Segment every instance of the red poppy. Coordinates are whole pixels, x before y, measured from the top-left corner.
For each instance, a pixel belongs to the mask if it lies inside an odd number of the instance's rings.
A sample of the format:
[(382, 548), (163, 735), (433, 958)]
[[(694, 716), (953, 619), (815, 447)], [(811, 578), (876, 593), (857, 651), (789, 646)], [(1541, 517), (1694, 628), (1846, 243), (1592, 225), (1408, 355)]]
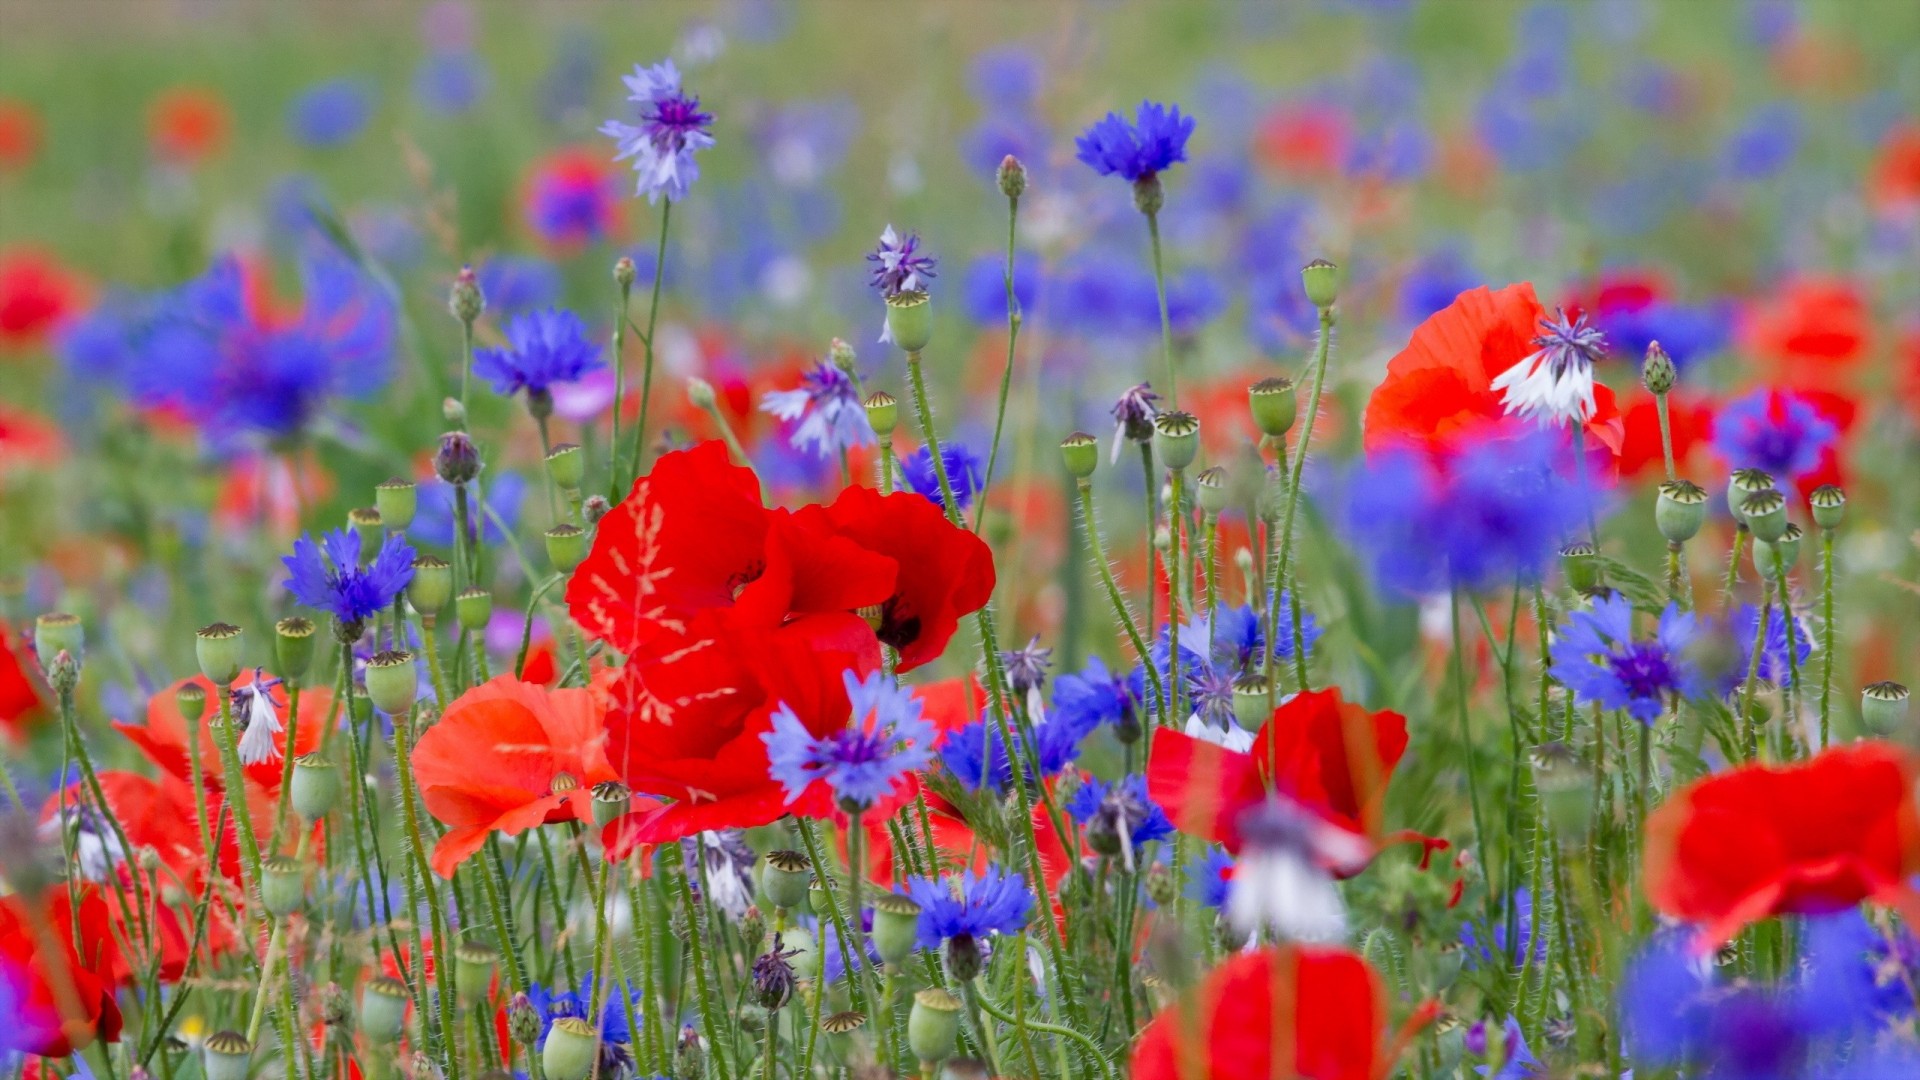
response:
[[(218, 789), (224, 786), (221, 752), (207, 723), (218, 714), (218, 691), (201, 675), (175, 682), (148, 700), (144, 725), (115, 721), (113, 725), (161, 768), (185, 781), (192, 777), (187, 738), (187, 724), (178, 711), (178, 689), (190, 682), (200, 686), (207, 696), (198, 724), (201, 766), (206, 787)], [(302, 688), (295, 756), (316, 750), (332, 703), (331, 692), (323, 687)], [(242, 767), (249, 781), (270, 796), (278, 792), (284, 764), (278, 757)], [(285, 726), (290, 699), (283, 683), (269, 690), (277, 715)], [(252, 685), (254, 672), (246, 668), (232, 685), (236, 688)], [(276, 751), (284, 755), (287, 737), (284, 730), (275, 736)]]
[(335, 484), (331, 474), (312, 449), (288, 454), (247, 454), (234, 458), (222, 475), (214, 509), (215, 520), (223, 526), (248, 530), (264, 525), (276, 536), (291, 536), (301, 529), (301, 508), (324, 504), (333, 495)]
[(1387, 1001), (1382, 977), (1359, 955), (1339, 948), (1280, 946), (1237, 955), (1210, 972), (1200, 987), (1195, 1009), (1172, 1007), (1163, 1010), (1144, 1030), (1133, 1054), (1131, 1073), (1134, 1080), (1266, 1080), (1278, 1076), (1317, 1080), (1381, 1080), (1389, 1074), (1402, 1049), (1437, 1011), (1424, 1005), (1389, 1040)]
[(79, 908), (76, 914), (66, 888), (51, 888), (37, 901), (18, 894), (0, 898), (0, 981), (11, 991), (13, 1009), (6, 1026), (0, 1029), (0, 1048), (49, 1057), (65, 1057), (100, 1040), (117, 1042), (123, 1020), (114, 995), (116, 973), (123, 966), (110, 926), (109, 905), (101, 888), (91, 884), (78, 885)]
[(1283, 793), (1343, 829), (1379, 844), (1382, 838), (1380, 821), (1387, 784), (1407, 745), (1405, 717), (1390, 711), (1370, 713), (1359, 705), (1343, 702), (1338, 688), (1300, 693), (1276, 708), (1270, 720), (1259, 729), (1250, 752), (1240, 753), (1164, 727), (1155, 731), (1147, 771), (1149, 793), (1166, 811), (1179, 830), (1239, 850), (1238, 822), (1246, 810), (1264, 800), (1271, 789)]
[(1276, 170), (1293, 177), (1325, 177), (1337, 174), (1346, 160), (1351, 134), (1348, 118), (1340, 111), (1320, 106), (1294, 106), (1277, 109), (1261, 120), (1255, 138), (1259, 156)]
[(1849, 365), (1865, 356), (1871, 347), (1872, 317), (1865, 298), (1855, 283), (1839, 278), (1804, 278), (1785, 283), (1772, 295), (1758, 302), (1742, 316), (1739, 336), (1749, 350), (1785, 369), (1791, 382), (1824, 385), (1833, 377), (1833, 367)]
[(895, 588), (893, 561), (836, 534), (816, 518), (764, 508), (753, 471), (732, 464), (723, 443), (710, 442), (666, 455), (599, 524), (590, 553), (574, 573), (567, 592), (568, 608), (585, 631), (630, 656), (655, 643), (680, 639), (694, 616), (703, 610), (734, 607), (751, 621), (772, 627), (791, 615), (850, 611), (885, 601)]
[(1895, 127), (1886, 136), (1867, 183), (1870, 201), (1880, 210), (1907, 213), (1920, 209), (1920, 124), (1908, 122)]
[[(1529, 283), (1519, 283), (1492, 290), (1483, 286), (1468, 290), (1416, 328), (1406, 348), (1389, 362), (1385, 379), (1371, 394), (1364, 417), (1364, 441), (1368, 451), (1407, 443), (1444, 450), (1462, 439), (1476, 437), (1507, 423), (1500, 394), (1491, 389), (1492, 379), (1537, 351), (1533, 341), (1546, 314)], [(1584, 427), (1593, 441), (1615, 455), (1620, 451), (1623, 427), (1610, 389), (1595, 386), (1595, 411)]]
[(20, 734), (26, 722), (43, 712), (39, 687), (17, 639), (4, 627), (0, 627), (0, 729), (12, 734)]
[(154, 154), (167, 162), (182, 165), (193, 165), (219, 152), (225, 145), (231, 124), (230, 114), (224, 101), (214, 92), (200, 87), (176, 87), (163, 92), (151, 104), (148, 111), (148, 135)]
[(37, 112), (25, 102), (0, 98), (0, 170), (15, 171), (22, 169), (32, 161), (42, 141), (41, 125)]
[(0, 478), (13, 472), (44, 468), (57, 461), (64, 448), (59, 428), (36, 413), (0, 405)]
[(78, 278), (50, 254), (33, 248), (18, 247), (0, 253), (0, 350), (24, 350), (42, 345), (52, 331), (76, 312), (83, 299), (83, 288)]
[[(1634, 477), (1654, 473), (1664, 474), (1664, 452), (1655, 397), (1643, 390), (1634, 390), (1622, 415), (1623, 435), (1618, 462), (1621, 477)], [(1710, 399), (1692, 395), (1677, 389), (1668, 393), (1669, 426), (1677, 472), (1682, 476), (1689, 475), (1689, 463), (1697, 449), (1711, 446), (1715, 410)]]
[[(880, 600), (875, 632), (880, 641), (899, 650), (898, 671), (905, 672), (939, 657), (957, 628), (959, 619), (980, 609), (991, 599), (996, 579), (992, 550), (972, 532), (949, 522), (940, 508), (919, 495), (901, 492), (883, 496), (870, 488), (849, 486), (823, 513), (836, 531), (864, 548), (890, 558), (899, 566), (898, 580)], [(810, 507), (795, 517), (815, 518)]]
[(1785, 766), (1745, 765), (1695, 782), (1653, 812), (1646, 821), (1644, 865), (1649, 898), (1666, 915), (1702, 924), (1697, 943), (1702, 950), (1718, 947), (1751, 923), (1782, 913), (1816, 914), (1843, 910), (1866, 900), (1901, 906), (1910, 913), (1920, 906), (1907, 880), (1920, 869), (1920, 817), (1914, 806), (1915, 761), (1906, 751), (1886, 743), (1862, 742), (1825, 751), (1810, 760)]
[(426, 809), (450, 828), (435, 846), (431, 860), (434, 871), (449, 879), (458, 865), (478, 850), (493, 831), (513, 835), (542, 824), (573, 820), (593, 822), (591, 787), (618, 777), (606, 759), (605, 692), (594, 687), (551, 690), (504, 674), (461, 695), (419, 739), (413, 751), (413, 773)]

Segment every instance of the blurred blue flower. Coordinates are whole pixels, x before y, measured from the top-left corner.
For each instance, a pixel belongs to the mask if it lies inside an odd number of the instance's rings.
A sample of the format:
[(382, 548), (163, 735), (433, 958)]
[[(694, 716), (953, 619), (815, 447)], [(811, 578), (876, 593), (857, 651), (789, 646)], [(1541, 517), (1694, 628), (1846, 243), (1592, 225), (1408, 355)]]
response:
[[(963, 308), (969, 319), (981, 326), (1005, 326), (1008, 316), (1005, 281), (1006, 263), (1004, 254), (984, 254), (977, 257), (968, 265), (961, 286)], [(1040, 258), (1031, 251), (1016, 251), (1014, 262), (1014, 295), (1024, 321), (1033, 319), (1040, 287)]]
[(1142, 724), (1142, 711), (1146, 706), (1144, 668), (1137, 666), (1125, 675), (1110, 670), (1102, 659), (1095, 655), (1078, 674), (1060, 675), (1054, 682), (1052, 704), (1048, 714), (1048, 723), (1063, 723), (1090, 732), (1101, 723), (1138, 730)]
[(978, 120), (963, 136), (959, 143), (968, 171), (992, 184), (997, 183), (997, 170), (1006, 156), (1010, 155), (1020, 160), (1031, 174), (1044, 166), (1051, 134), (1039, 119), (1016, 113), (989, 113)]
[(636, 65), (633, 74), (622, 78), (630, 92), (627, 101), (634, 105), (638, 126), (610, 119), (599, 128), (600, 133), (615, 139), (618, 147), (615, 161), (632, 159), (637, 178), (636, 193), (655, 203), (662, 196), (674, 202), (683, 201), (699, 173), (695, 152), (715, 145), (709, 130), (714, 116), (699, 109), (699, 98), (683, 94), (678, 70), (671, 59), (651, 67)]
[[(953, 498), (960, 511), (969, 508), (983, 480), (983, 461), (969, 448), (955, 439), (941, 445), (941, 458)], [(907, 487), (938, 506), (944, 504), (944, 496), (933, 461), (930, 445), (923, 445), (898, 463), (901, 475)]]
[(548, 308), (512, 317), (505, 329), (510, 345), (505, 349), (480, 349), (473, 352), (473, 374), (488, 381), (496, 392), (507, 397), (524, 390), (530, 395), (545, 395), (553, 384), (572, 382), (601, 367), (601, 346), (589, 337), (584, 323), (573, 312)]
[(917, 930), (917, 944), (922, 948), (937, 949), (946, 941), (957, 938), (981, 939), (995, 933), (1012, 934), (1024, 929), (1030, 916), (1034, 900), (1021, 875), (990, 866), (979, 876), (969, 869), (960, 879), (915, 877), (908, 880), (904, 891), (921, 906)]
[(782, 701), (771, 716), (772, 729), (760, 736), (766, 745), (772, 777), (784, 787), (789, 805), (798, 800), (815, 781), (825, 781), (839, 806), (869, 806), (891, 792), (901, 778), (931, 761), (932, 725), (922, 717), (922, 700), (881, 671), (874, 671), (863, 678), (848, 670), (842, 674), (852, 711), (849, 725), (824, 736), (815, 736), (789, 705)]
[[(986, 713), (978, 720), (949, 732), (937, 753), (943, 765), (968, 791), (986, 789), (1002, 795), (1010, 789), (1013, 781), (1013, 761), (1001, 736), (998, 721)], [(1050, 714), (1034, 725), (1034, 750), (1043, 779), (1057, 774), (1078, 758), (1081, 743), (1099, 721), (1089, 714)], [(1022, 753), (1022, 776), (1033, 781)], [(1017, 751), (1020, 734), (1013, 728)]]
[(772, 110), (755, 125), (755, 136), (768, 174), (783, 187), (807, 189), (818, 185), (843, 163), (859, 126), (859, 110), (851, 100), (843, 98), (824, 101), (787, 103)]
[(1755, 107), (1741, 127), (1731, 135), (1723, 150), (1722, 163), (1727, 173), (1737, 179), (1754, 180), (1774, 176), (1791, 163), (1801, 141), (1803, 124), (1798, 109), (1789, 102), (1775, 102)]
[(373, 92), (366, 83), (354, 78), (338, 78), (313, 85), (295, 98), (289, 107), (287, 118), (289, 127), (296, 139), (308, 146), (318, 148), (336, 147), (352, 140), (362, 131), (371, 117), (374, 104)]
[(1119, 114), (1111, 112), (1088, 128), (1076, 141), (1076, 158), (1102, 175), (1119, 175), (1131, 183), (1152, 177), (1176, 163), (1186, 160), (1186, 144), (1195, 129), (1195, 119), (1182, 116), (1178, 107), (1143, 100), (1136, 112), (1135, 120), (1131, 125)]
[(463, 51), (436, 51), (421, 61), (414, 78), (414, 92), (417, 99), (429, 110), (444, 115), (460, 115), (473, 109), (485, 95), (489, 85), (489, 74), (483, 61), (475, 54)]
[(1034, 50), (1020, 45), (1004, 45), (981, 50), (969, 64), (969, 85), (974, 95), (990, 112), (1022, 108), (1036, 104), (1043, 80), (1041, 59)]
[(1444, 247), (1421, 258), (1411, 266), (1402, 282), (1399, 303), (1401, 319), (1408, 324), (1417, 324), (1451, 304), (1459, 294), (1480, 284), (1482, 279), (1455, 248)]
[(787, 439), (796, 449), (809, 450), (822, 459), (832, 459), (854, 448), (874, 444), (875, 436), (853, 377), (829, 360), (821, 360), (809, 367), (802, 375), (802, 386), (791, 390), (769, 391), (763, 397), (759, 408), (786, 422), (788, 429)]
[(510, 315), (554, 304), (562, 294), (563, 284), (561, 271), (551, 262), (532, 256), (496, 255), (488, 259), (477, 268), (477, 277), (489, 311)]
[[(1495, 919), (1490, 929), (1480, 921), (1470, 920), (1461, 926), (1459, 933), (1463, 962), (1469, 971), (1484, 967), (1511, 968), (1505, 919)], [(1512, 900), (1516, 942), (1511, 954), (1515, 958), (1526, 957), (1531, 947), (1532, 963), (1539, 964), (1546, 962), (1549, 936), (1544, 933), (1537, 942), (1532, 939), (1533, 904), (1530, 892), (1522, 885), (1512, 892)]]
[(1651, 725), (1676, 698), (1698, 696), (1704, 688), (1700, 675), (1688, 655), (1695, 635), (1695, 616), (1670, 602), (1660, 617), (1656, 637), (1637, 641), (1632, 634), (1633, 607), (1626, 597), (1617, 593), (1594, 601), (1589, 611), (1573, 611), (1552, 642), (1550, 674), (1568, 688), (1581, 703), (1592, 703), (1608, 710), (1623, 709), (1642, 722)]
[(1222, 849), (1210, 845), (1188, 862), (1188, 879), (1185, 894), (1187, 898), (1216, 910), (1224, 908), (1230, 888), (1230, 877), (1234, 867), (1234, 860)]
[[(475, 501), (470, 490), (470, 532), (489, 546), (504, 543), (504, 536), (493, 518), (497, 516), (510, 529), (515, 528), (525, 490), (525, 480), (517, 473), (502, 473), (491, 476), (490, 481), (479, 486), (484, 498)], [(408, 528), (408, 535), (422, 542), (442, 547), (452, 547), (455, 531), (455, 501), (452, 486), (435, 478), (418, 486), (416, 516)], [(482, 512), (482, 504), (492, 511), (492, 516)]]
[[(1791, 685), (1794, 666), (1804, 669), (1812, 650), (1812, 633), (1804, 616), (1796, 612), (1794, 622), (1794, 663), (1790, 665), (1788, 659), (1788, 626), (1782, 612), (1776, 608), (1768, 612), (1756, 675), (1758, 679), (1783, 687)], [(1760, 610), (1749, 604), (1740, 604), (1719, 630), (1730, 637), (1737, 660), (1716, 679), (1716, 688), (1722, 696), (1731, 695), (1742, 688), (1753, 661), (1754, 638), (1759, 631)]]
[(1725, 306), (1691, 306), (1665, 301), (1655, 301), (1629, 311), (1595, 312), (1594, 319), (1605, 334), (1615, 355), (1630, 358), (1643, 357), (1652, 342), (1658, 341), (1678, 367), (1683, 369), (1690, 361), (1711, 355), (1725, 346), (1732, 336), (1732, 312)]
[(1116, 842), (1123, 836), (1129, 841), (1131, 852), (1136, 854), (1147, 844), (1167, 839), (1175, 830), (1164, 811), (1148, 794), (1145, 775), (1130, 772), (1115, 784), (1088, 775), (1067, 801), (1065, 808), (1072, 819), (1088, 831), (1090, 842), (1096, 834), (1111, 838)]
[(1724, 406), (1713, 421), (1713, 442), (1716, 453), (1735, 468), (1759, 468), (1786, 483), (1795, 480), (1819, 467), (1824, 451), (1838, 439), (1838, 428), (1808, 401), (1792, 391), (1762, 387)]

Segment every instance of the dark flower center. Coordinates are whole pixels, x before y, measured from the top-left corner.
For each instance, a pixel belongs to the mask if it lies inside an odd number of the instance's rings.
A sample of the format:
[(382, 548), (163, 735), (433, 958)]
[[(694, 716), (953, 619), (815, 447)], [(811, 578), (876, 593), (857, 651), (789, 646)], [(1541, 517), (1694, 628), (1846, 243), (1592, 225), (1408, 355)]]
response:
[(698, 99), (675, 95), (655, 102), (649, 124), (651, 140), (662, 150), (677, 151), (682, 148), (688, 135), (703, 130), (714, 118), (700, 110)]
[(921, 628), (921, 619), (903, 597), (897, 595), (890, 598), (881, 605), (881, 620), (875, 634), (881, 642), (897, 649), (903, 649), (918, 638)]
[(1636, 698), (1655, 698), (1664, 692), (1676, 687), (1675, 674), (1664, 649), (1654, 642), (1635, 642), (1627, 645), (1620, 651), (1606, 656), (1607, 665), (1626, 687), (1630, 695)]

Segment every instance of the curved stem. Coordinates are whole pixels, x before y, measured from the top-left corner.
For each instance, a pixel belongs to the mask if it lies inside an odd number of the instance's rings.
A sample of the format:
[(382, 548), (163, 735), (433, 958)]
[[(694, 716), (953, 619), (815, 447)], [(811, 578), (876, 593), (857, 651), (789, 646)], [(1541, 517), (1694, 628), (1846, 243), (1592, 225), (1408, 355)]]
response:
[[(665, 274), (665, 255), (670, 222), (672, 199), (662, 201), (661, 223), (655, 261), (647, 328), (643, 341), (643, 371), (642, 396), (633, 445), (631, 477), (637, 477), (644, 465), (645, 445), (655, 354), (655, 341), (662, 284)], [(622, 495), (620, 489), (631, 485), (632, 479), (623, 477), (623, 481), (609, 497), (616, 500)], [(616, 402), (616, 411), (622, 403)]]
[(1091, 480), (1083, 478), (1077, 484), (1084, 526), (1089, 540), (1091, 554), (1117, 618), (1142, 663), (1153, 694), (1158, 722), (1163, 726), (1168, 722), (1165, 695), (1156, 665), (1151, 664), (1147, 647), (1133, 618), (1108, 562), (1094, 512)]
[(1004, 1023), (1020, 1025), (1035, 1032), (1055, 1035), (1072, 1040), (1082, 1048), (1086, 1056), (1098, 1065), (1103, 1080), (1114, 1080), (1111, 1063), (1094, 1040), (1071, 1027), (1053, 1024), (1035, 1020), (1020, 1020), (1003, 1009), (988, 994), (980, 993), (978, 999), (981, 1006), (988, 1014)]
[(988, 461), (978, 497), (979, 505), (974, 524), (976, 535), (983, 529), (987, 506), (985, 494), (994, 476), (1014, 367), (1016, 345), (1023, 318), (1014, 288), (1015, 247), (1019, 196), (1009, 196), (1009, 205), (1005, 275), (1008, 333), (1007, 353), (999, 391), (996, 417)]

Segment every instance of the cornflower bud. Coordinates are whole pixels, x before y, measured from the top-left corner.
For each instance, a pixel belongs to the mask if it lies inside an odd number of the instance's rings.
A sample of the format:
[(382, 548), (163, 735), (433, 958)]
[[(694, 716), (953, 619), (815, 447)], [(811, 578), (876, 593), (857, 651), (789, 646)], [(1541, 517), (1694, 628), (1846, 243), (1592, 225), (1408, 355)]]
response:
[(525, 993), (516, 993), (511, 1000), (506, 1011), (510, 1036), (513, 1042), (522, 1047), (531, 1048), (539, 1038), (542, 1028), (542, 1017)]
[(477, 476), (480, 466), (479, 454), (470, 437), (463, 431), (450, 431), (442, 435), (434, 459), (434, 468), (437, 476), (444, 481), (457, 486), (469, 483)]
[(594, 525), (611, 510), (612, 505), (605, 496), (596, 494), (587, 498), (582, 506), (582, 516), (589, 526)]
[(753, 990), (756, 1000), (764, 1009), (777, 1010), (785, 1006), (792, 998), (797, 979), (789, 960), (800, 950), (782, 950), (781, 935), (775, 934), (771, 949), (754, 960), (751, 971)]
[(1138, 211), (1149, 216), (1157, 215), (1164, 205), (1164, 189), (1157, 173), (1149, 173), (1132, 182), (1132, 190), (1134, 203)]
[(1657, 341), (1649, 342), (1643, 363), (1642, 372), (1643, 383), (1648, 391), (1656, 395), (1664, 395), (1669, 392), (1677, 380), (1677, 371), (1670, 357)]
[(830, 340), (829, 351), (829, 359), (838, 370), (850, 375), (857, 375), (857, 354), (853, 347), (843, 339), (836, 337)]
[(462, 266), (449, 293), (448, 308), (450, 313), (459, 322), (470, 325), (485, 311), (486, 303), (484, 295), (477, 281), (477, 276), (471, 266)]
[(631, 288), (637, 277), (637, 268), (631, 257), (623, 256), (616, 260), (613, 270), (613, 277), (616, 283), (623, 291)]
[(1022, 196), (1027, 188), (1028, 176), (1026, 168), (1013, 154), (1007, 154), (996, 170), (996, 181), (1003, 195), (1015, 201)]

